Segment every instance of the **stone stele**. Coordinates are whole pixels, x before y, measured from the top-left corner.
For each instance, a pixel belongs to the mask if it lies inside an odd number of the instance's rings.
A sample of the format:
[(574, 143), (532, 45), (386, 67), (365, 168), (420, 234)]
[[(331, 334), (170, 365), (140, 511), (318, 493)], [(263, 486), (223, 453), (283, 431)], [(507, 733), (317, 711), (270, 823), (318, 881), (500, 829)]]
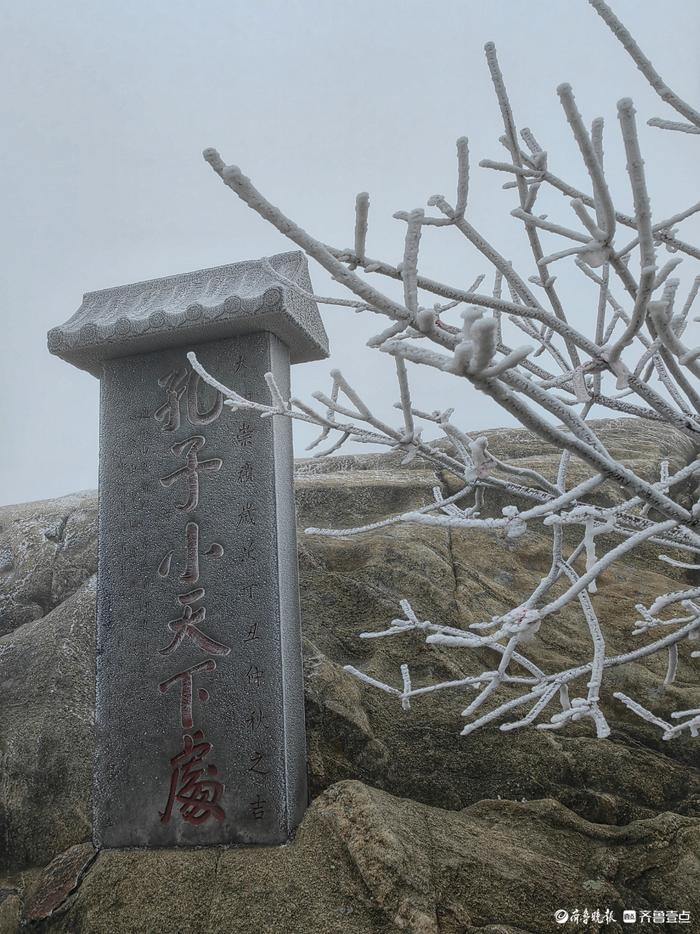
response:
[(101, 847), (283, 843), (288, 839), (306, 807), (306, 757), (294, 503), (291, 422), (284, 417), (267, 418), (223, 408), (223, 398), (193, 371), (185, 355), (190, 349), (217, 379), (254, 401), (270, 402), (264, 374), (271, 371), (283, 393), (289, 392), (289, 364), (327, 357), (327, 338), (314, 300), (304, 255), (292, 253), (89, 293), (72, 319), (47, 335), (51, 352), (101, 378), (94, 837)]

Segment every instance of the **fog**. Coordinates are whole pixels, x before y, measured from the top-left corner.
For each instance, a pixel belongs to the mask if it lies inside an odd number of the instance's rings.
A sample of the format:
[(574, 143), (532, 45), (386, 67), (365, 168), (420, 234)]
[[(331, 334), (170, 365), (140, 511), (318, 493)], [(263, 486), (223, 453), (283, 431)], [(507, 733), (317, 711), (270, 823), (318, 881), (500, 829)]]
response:
[[(630, 95), (636, 103), (653, 210), (658, 220), (698, 200), (697, 138), (646, 127), (648, 116), (676, 117), (656, 96), (585, 0), (419, 2), (411, 0), (228, 2), (30, 2), (1, 4), (2, 157), (2, 332), (0, 372), (4, 450), (0, 465), (0, 503), (23, 502), (97, 486), (99, 384), (95, 378), (48, 354), (45, 332), (73, 315), (86, 291), (268, 255), (290, 248), (287, 241), (234, 197), (202, 160), (201, 149), (215, 145), (227, 162), (238, 163), (270, 200), (322, 240), (344, 248), (352, 243), (354, 194), (371, 192), (368, 254), (396, 263), (402, 256), (404, 227), (391, 213), (420, 206), (436, 191), (452, 196), (455, 183), (455, 138), (468, 135), (472, 160), (469, 218), (527, 277), (535, 272), (520, 222), (508, 216), (516, 204), (514, 192), (500, 189), (505, 178), (476, 165), (481, 158), (502, 159), (500, 116), (482, 51), (485, 41), (495, 40), (519, 127), (530, 126), (548, 153), (552, 170), (583, 189), (590, 188), (556, 94), (557, 83), (570, 81), (585, 119), (606, 118), (606, 170), (619, 211), (632, 207), (616, 113), (616, 100)], [(345, 308), (321, 308), (331, 345), (331, 360), (293, 367), (294, 393), (303, 398), (328, 385), (328, 371), (335, 365), (386, 418), (396, 397), (392, 361), (364, 346), (378, 324)], [(614, 7), (670, 85), (697, 105), (700, 101), (698, 58), (700, 7), (694, 0), (659, 3), (616, 0)], [(459, 424), (469, 430), (508, 424), (510, 418), (471, 387), (411, 368), (416, 404), (425, 409), (455, 405)], [(465, 288), (488, 267), (453, 229), (427, 231), (420, 272)], [(564, 266), (557, 271), (572, 316), (580, 328), (593, 319), (596, 290), (585, 290)], [(318, 293), (343, 293), (313, 264), (311, 275)], [(545, 202), (559, 220), (573, 222), (565, 198)], [(697, 271), (688, 259), (679, 270), (686, 284)], [(306, 429), (296, 434), (297, 456), (310, 438)], [(692, 239), (693, 223), (683, 226), (683, 239)], [(375, 282), (397, 295), (396, 284)]]

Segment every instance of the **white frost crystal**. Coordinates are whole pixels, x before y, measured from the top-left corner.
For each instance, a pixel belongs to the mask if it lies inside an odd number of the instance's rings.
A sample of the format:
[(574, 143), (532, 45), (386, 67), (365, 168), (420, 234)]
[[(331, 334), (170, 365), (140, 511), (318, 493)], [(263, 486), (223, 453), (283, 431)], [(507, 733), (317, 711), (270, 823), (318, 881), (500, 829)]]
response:
[[(504, 126), (503, 144), (509, 161), (482, 160), (481, 166), (507, 175), (518, 202), (511, 214), (521, 222), (532, 253), (532, 266), (521, 273), (468, 221), (469, 151), (466, 136), (457, 141), (456, 202), (434, 194), (427, 203), (437, 214), (419, 208), (394, 215), (406, 226), (400, 266), (366, 256), (369, 195), (360, 192), (355, 205), (354, 250), (341, 250), (318, 241), (270, 204), (236, 166), (227, 166), (215, 150), (205, 150), (205, 158), (230, 189), (328, 271), (354, 297), (319, 299), (385, 317), (388, 324), (368, 345), (395, 359), (401, 423), (390, 425), (375, 415), (362, 395), (334, 369), (330, 394), (313, 393), (321, 408), (282, 395), (270, 376), (271, 405), (256, 403), (221, 385), (189, 355), (196, 372), (225, 395), (228, 407), (307, 421), (321, 429), (311, 448), (329, 442), (316, 456), (327, 455), (353, 439), (403, 451), (405, 463), (418, 455), (463, 484), (447, 499), (437, 487), (432, 501), (420, 509), (357, 528), (306, 530), (315, 535), (348, 536), (401, 522), (437, 525), (465, 534), (472, 529), (517, 540), (537, 523), (552, 533), (551, 567), (530, 594), (520, 595), (516, 604), (490, 620), (475, 618), (465, 630), (419, 619), (406, 599), (401, 603), (403, 615), (381, 631), (361, 633), (363, 638), (401, 637), (418, 630), (432, 646), (489, 649), (496, 667), (457, 680), (426, 685), (414, 684), (407, 665), (400, 665), (400, 687), (384, 683), (348, 665), (347, 670), (362, 681), (397, 698), (405, 711), (422, 694), (444, 690), (476, 691), (465, 710), (464, 736), (493, 721), (505, 732), (530, 726), (555, 730), (588, 718), (601, 738), (611, 731), (599, 701), (605, 671), (660, 652), (668, 657), (662, 689), (673, 683), (679, 661), (692, 665), (700, 652), (691, 650), (700, 638), (700, 587), (659, 594), (650, 607), (638, 606), (631, 637), (653, 633), (651, 641), (618, 655), (608, 655), (596, 608), (604, 572), (641, 546), (660, 548), (661, 567), (693, 570), (700, 566), (700, 504), (688, 507), (687, 487), (700, 488), (700, 459), (670, 474), (668, 462), (661, 463), (656, 483), (613, 458), (589, 420), (593, 413), (626, 414), (674, 428), (697, 444), (700, 440), (700, 347), (687, 343), (700, 277), (695, 276), (680, 311), (673, 311), (681, 280), (669, 278), (681, 259), (700, 260), (700, 250), (677, 237), (679, 224), (700, 211), (700, 202), (657, 222), (652, 218), (633, 102), (626, 98), (618, 103), (619, 130), (607, 137), (608, 150), (617, 138), (625, 155), (634, 215), (616, 210), (603, 165), (603, 120), (596, 118), (590, 132), (567, 83), (558, 88), (561, 104), (590, 181), (590, 193), (580, 191), (551, 171), (552, 159), (527, 127), (518, 132), (494, 44), (486, 45), (486, 56)], [(452, 421), (453, 410), (425, 412), (412, 403), (408, 365), (434, 368), (473, 385), (562, 454), (556, 478), (504, 462), (491, 454), (485, 438), (471, 435)], [(493, 289), (479, 291), (484, 273), (467, 289), (421, 275), (421, 237), (451, 227), (493, 275)], [(577, 606), (590, 636), (591, 657), (564, 671), (543, 671), (524, 652), (568, 605)], [(691, 134), (700, 133), (700, 114), (668, 88), (604, 0), (589, 0), (662, 99), (683, 117), (684, 123), (655, 118), (650, 125)], [(579, 302), (590, 302), (589, 327), (585, 333), (572, 325), (549, 266), (570, 261), (582, 274)], [(700, 709), (678, 710), (663, 720), (620, 691), (613, 696), (632, 713), (662, 730), (663, 739), (699, 734)], [(545, 188), (564, 195), (561, 224), (534, 212), (538, 194)], [(483, 509), (490, 490), (515, 499), (494, 518)], [(584, 462), (593, 476), (572, 486), (567, 480), (572, 457)], [(398, 301), (372, 283), (385, 277), (403, 282), (403, 301)], [(598, 505), (594, 496), (603, 483), (617, 488), (616, 506)], [(424, 441), (419, 422), (440, 432), (441, 439)], [(664, 248), (675, 255), (659, 268), (658, 253)], [(512, 344), (522, 331), (530, 344)]]

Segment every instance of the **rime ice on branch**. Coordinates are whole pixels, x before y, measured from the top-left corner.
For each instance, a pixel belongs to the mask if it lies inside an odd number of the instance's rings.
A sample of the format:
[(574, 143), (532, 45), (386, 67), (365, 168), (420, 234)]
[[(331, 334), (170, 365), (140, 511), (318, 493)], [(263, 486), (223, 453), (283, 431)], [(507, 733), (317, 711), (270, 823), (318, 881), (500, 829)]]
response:
[[(416, 686), (406, 665), (396, 674), (400, 686), (382, 683), (351, 667), (355, 676), (398, 699), (403, 708), (415, 698), (438, 690), (475, 689), (475, 698), (464, 708), (464, 735), (496, 721), (504, 731), (535, 725), (539, 729), (563, 729), (570, 721), (590, 720), (600, 738), (610, 733), (607, 716), (621, 714), (623, 706), (601, 709), (601, 689), (609, 669), (660, 653), (668, 658), (662, 689), (673, 683), (680, 662), (687, 671), (697, 665), (693, 642), (700, 637), (700, 587), (659, 595), (651, 607), (637, 606), (639, 618), (630, 620), (630, 651), (611, 656), (606, 645), (597, 610), (601, 574), (642, 546), (657, 548), (660, 561), (680, 568), (700, 567), (700, 459), (671, 474), (661, 462), (656, 480), (614, 459), (591, 423), (592, 415), (625, 414), (679, 430), (696, 445), (700, 441), (700, 348), (689, 340), (700, 277), (692, 264), (700, 250), (679, 237), (679, 226), (700, 210), (700, 201), (660, 218), (652, 216), (635, 108), (628, 98), (618, 103), (619, 128), (580, 112), (572, 88), (566, 83), (557, 88), (561, 106), (590, 182), (585, 192), (559, 177), (553, 156), (529, 127), (518, 129), (494, 43), (487, 43), (485, 55), (503, 122), (500, 140), (507, 156), (479, 165), (507, 177), (504, 187), (515, 191), (514, 215), (533, 254), (530, 268), (518, 270), (469, 221), (469, 190), (474, 184), (466, 136), (457, 140), (455, 194), (431, 196), (424, 207), (393, 215), (404, 226), (403, 257), (398, 266), (370, 256), (369, 197), (365, 191), (355, 201), (354, 247), (348, 250), (325, 244), (294, 224), (234, 165), (227, 165), (214, 149), (203, 155), (228, 189), (318, 262), (352, 297), (316, 299), (388, 319), (368, 345), (394, 359), (400, 419), (390, 424), (373, 414), (370, 402), (335, 369), (329, 393), (314, 392), (315, 406), (286, 396), (269, 373), (270, 403), (252, 402), (235, 382), (229, 387), (190, 354), (193, 369), (225, 396), (225, 406), (265, 418), (277, 414), (317, 425), (320, 434), (310, 447), (328, 455), (350, 440), (382, 445), (403, 452), (405, 462), (417, 456), (450, 473), (463, 484), (449, 499), (436, 487), (433, 501), (418, 510), (352, 529), (307, 529), (312, 535), (351, 535), (399, 522), (432, 524), (468, 533), (472, 528), (516, 539), (540, 525), (552, 535), (551, 566), (531, 594), (524, 594), (492, 619), (476, 619), (464, 630), (419, 619), (408, 602), (384, 631), (363, 633), (362, 638), (400, 637), (418, 629), (428, 644), (489, 650), (494, 656), (494, 669), (478, 671), (460, 681)], [(453, 420), (454, 410), (426, 412), (413, 404), (409, 385), (409, 366), (430, 367), (466, 381), (562, 453), (556, 477), (503, 462), (488, 449), (487, 441), (466, 431)], [(563, 671), (543, 671), (528, 657), (528, 646), (568, 606), (578, 607), (592, 647), (589, 659)], [(469, 288), (436, 281), (420, 266), (423, 237), (449, 233), (462, 238), (471, 262), (477, 261), (475, 282)], [(700, 133), (700, 114), (671, 91), (603, 0), (590, 0), (660, 97), (689, 123), (653, 119), (651, 125)], [(614, 694), (630, 712), (660, 728), (666, 740), (685, 733), (696, 737), (700, 720), (698, 709), (675, 711), (667, 722), (622, 693)], [(569, 262), (581, 274), (580, 301), (587, 300), (589, 327), (575, 328), (554, 272)], [(624, 150), (629, 188), (619, 195), (634, 204), (633, 216), (619, 211), (609, 188), (603, 151), (614, 147)], [(565, 196), (556, 221), (538, 210), (538, 198)], [(500, 515), (488, 515), (489, 493), (513, 497)], [(582, 461), (592, 475), (576, 485), (569, 478), (572, 460)], [(614, 507), (601, 506), (596, 494), (604, 483), (617, 489)], [(402, 301), (380, 288), (382, 277), (402, 282)], [(685, 286), (673, 274), (680, 263), (692, 274)], [(424, 440), (423, 427), (437, 430), (441, 438)]]

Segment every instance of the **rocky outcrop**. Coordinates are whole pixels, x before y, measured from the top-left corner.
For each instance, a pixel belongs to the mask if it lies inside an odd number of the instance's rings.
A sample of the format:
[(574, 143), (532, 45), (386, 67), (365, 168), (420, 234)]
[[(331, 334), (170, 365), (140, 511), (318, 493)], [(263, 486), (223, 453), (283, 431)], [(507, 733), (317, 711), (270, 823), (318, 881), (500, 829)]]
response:
[(57, 499), (0, 508), (0, 637), (27, 623), (42, 618), (76, 591), (81, 584), (97, 571), (97, 498), (94, 492), (69, 495)]
[(395, 797), (352, 780), (334, 785), (314, 801), (293, 844), (275, 849), (130, 850), (101, 852), (66, 900), (53, 911), (47, 895), (75, 884), (78, 867), (93, 854), (77, 852), (69, 862), (60, 856), (39, 880), (27, 904), (32, 930), (76, 934), (105, 930), (115, 934), (143, 931), (176, 934), (207, 931), (249, 933), (286, 931), (324, 934), (405, 931), (415, 934), (556, 931), (555, 910), (612, 910), (617, 924), (593, 924), (589, 930), (621, 931), (622, 909), (640, 905), (675, 906), (698, 917), (700, 902), (697, 877), (700, 843), (697, 821), (669, 813), (616, 828), (587, 822), (551, 798), (524, 803), (485, 800), (460, 811), (450, 811)]
[(89, 838), (91, 831), (90, 787), (92, 771), (94, 705), (94, 612), (95, 591), (93, 575), (77, 592), (40, 620), (24, 624), (0, 641), (0, 812), (0, 865), (4, 870), (42, 863), (72, 844)]
[[(460, 739), (463, 692), (426, 695), (404, 713), (394, 699), (354, 680), (341, 666), (350, 663), (389, 683), (400, 684), (399, 664), (409, 662), (415, 683), (461, 677), (485, 666), (487, 655), (427, 646), (416, 634), (399, 639), (360, 640), (358, 633), (386, 627), (406, 596), (421, 615), (458, 627), (500, 611), (544, 573), (549, 564), (548, 539), (536, 527), (515, 543), (482, 533), (463, 536), (440, 529), (400, 524), (353, 537), (299, 536), (310, 784), (314, 801), (293, 844), (279, 849), (120, 851), (75, 850), (90, 839), (94, 640), (95, 494), (89, 493), (0, 510), (0, 553), (13, 555), (0, 575), (5, 635), (0, 636), (0, 870), (0, 933), (21, 908), (32, 929), (52, 931), (344, 931), (546, 931), (561, 928), (552, 921), (555, 908), (614, 908), (619, 922), (622, 907), (685, 907), (700, 915), (692, 874), (699, 873), (700, 780), (697, 746), (686, 738), (664, 743), (653, 728), (633, 717), (609, 695), (623, 689), (658, 711), (699, 706), (696, 661), (682, 649), (677, 684), (661, 694), (664, 659), (653, 659), (611, 673), (604, 704), (614, 733), (598, 742), (586, 724), (558, 734), (526, 730), (505, 736), (494, 727)], [(296, 484), (300, 528), (357, 526), (427, 502), (436, 483), (449, 490), (451, 481), (416, 461), (404, 467), (393, 454), (298, 462)], [(629, 647), (634, 606), (681, 578), (649, 549), (614, 570), (596, 598), (610, 653)], [(603, 425), (606, 443), (626, 462), (654, 480), (660, 454), (679, 467), (694, 454), (681, 436), (653, 433), (631, 419)], [(532, 659), (549, 670), (590, 655), (589, 634), (575, 612), (563, 611), (532, 647)], [(557, 454), (525, 431), (488, 432), (495, 454), (552, 475)], [(60, 863), (38, 877), (38, 869), (57, 857)]]

